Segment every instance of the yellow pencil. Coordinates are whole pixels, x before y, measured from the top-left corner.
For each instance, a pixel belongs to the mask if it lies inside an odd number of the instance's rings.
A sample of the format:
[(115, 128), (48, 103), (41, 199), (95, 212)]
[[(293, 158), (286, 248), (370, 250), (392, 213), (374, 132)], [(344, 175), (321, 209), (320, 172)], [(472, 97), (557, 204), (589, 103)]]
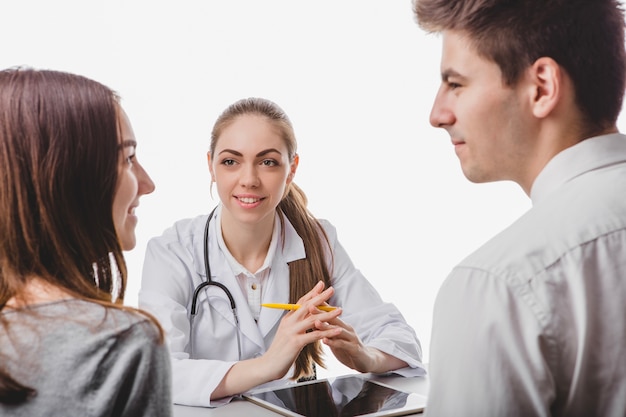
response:
[[(265, 303), (260, 305), (264, 306), (263, 307), (279, 309), (288, 310), (297, 310), (301, 306), (297, 304), (270, 303)], [(332, 306), (320, 305), (321, 306), (317, 306), (317, 308), (323, 311), (331, 311), (336, 309), (337, 307)]]

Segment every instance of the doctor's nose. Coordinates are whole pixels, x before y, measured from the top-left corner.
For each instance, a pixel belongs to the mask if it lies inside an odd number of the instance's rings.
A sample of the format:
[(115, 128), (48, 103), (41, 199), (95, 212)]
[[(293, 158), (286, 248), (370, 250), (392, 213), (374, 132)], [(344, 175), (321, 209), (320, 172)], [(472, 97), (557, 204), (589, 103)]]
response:
[(239, 181), (241, 186), (248, 187), (258, 187), (260, 183), (259, 176), (256, 167), (245, 167), (241, 172), (241, 176)]

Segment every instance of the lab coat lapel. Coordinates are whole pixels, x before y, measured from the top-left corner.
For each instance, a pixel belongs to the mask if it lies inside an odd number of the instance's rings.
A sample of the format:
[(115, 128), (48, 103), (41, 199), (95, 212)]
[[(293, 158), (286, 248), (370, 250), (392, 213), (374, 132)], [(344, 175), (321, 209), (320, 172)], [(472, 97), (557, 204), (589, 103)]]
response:
[[(264, 288), (263, 303), (289, 303), (290, 280), (289, 275), (289, 262), (305, 258), (306, 254), (303, 241), (302, 240), (286, 217), (283, 216), (284, 220), (284, 242), (279, 242), (272, 264), (269, 279)], [(264, 338), (275, 327), (277, 323), (284, 315), (285, 311), (278, 309), (266, 308), (262, 308), (259, 320), (259, 330)]]
[[(244, 338), (248, 339), (262, 349), (265, 349), (265, 344), (262, 336), (248, 306), (248, 302), (240, 288), (236, 277), (234, 276), (226, 259), (222, 257), (223, 267), (219, 276), (214, 277), (215, 281), (223, 283), (230, 291), (235, 302), (237, 314), (240, 325), (240, 330)], [(232, 312), (228, 312), (232, 318)]]
[[(275, 257), (275, 262), (272, 262), (272, 269), (268, 280), (263, 291), (263, 302), (272, 303), (289, 303), (289, 269), (287, 264), (283, 261), (277, 261)], [(259, 319), (258, 327), (263, 338), (275, 327), (277, 323), (283, 316), (285, 312), (284, 310), (269, 308), (261, 308)]]

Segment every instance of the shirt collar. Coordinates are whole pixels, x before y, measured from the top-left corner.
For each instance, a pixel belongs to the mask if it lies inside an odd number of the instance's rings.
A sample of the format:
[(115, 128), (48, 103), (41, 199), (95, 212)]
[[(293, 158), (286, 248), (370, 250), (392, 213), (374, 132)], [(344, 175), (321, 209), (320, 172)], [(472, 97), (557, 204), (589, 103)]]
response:
[(530, 194), (533, 206), (562, 185), (576, 177), (590, 171), (626, 161), (626, 135), (615, 133), (586, 139), (560, 152), (549, 161), (534, 181)]
[[(269, 248), (263, 264), (258, 271), (249, 271), (234, 258), (228, 249), (224, 241), (222, 233), (217, 233), (218, 245), (220, 249), (223, 253), (231, 269), (235, 276), (238, 276), (243, 273), (248, 272), (254, 274), (256, 274), (270, 267), (275, 256), (279, 238), (281, 235), (281, 226), (278, 214), (275, 214), (274, 225)], [(221, 228), (217, 229), (221, 231)]]

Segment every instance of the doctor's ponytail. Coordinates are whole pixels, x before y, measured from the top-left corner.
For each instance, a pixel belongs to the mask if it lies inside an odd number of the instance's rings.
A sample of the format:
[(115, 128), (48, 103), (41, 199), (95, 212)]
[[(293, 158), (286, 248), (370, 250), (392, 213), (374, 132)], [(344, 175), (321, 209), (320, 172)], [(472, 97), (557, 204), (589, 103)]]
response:
[[(277, 207), (288, 219), (304, 242), (306, 258), (289, 263), (290, 277), (290, 303), (295, 303), (321, 280), (325, 283), (325, 288), (330, 286), (331, 273), (328, 269), (326, 259), (328, 255), (332, 259), (332, 254), (327, 236), (319, 222), (307, 209), (307, 200), (305, 194), (293, 181), (289, 186), (289, 190), (286, 196)], [(317, 341), (304, 347), (295, 362), (294, 379), (315, 377), (315, 373), (313, 365), (314, 362), (324, 367), (322, 345)]]
[[(320, 280), (324, 281), (326, 288), (330, 286), (331, 271), (327, 267), (333, 264), (331, 247), (325, 232), (318, 220), (307, 210), (307, 198), (303, 191), (293, 181), (287, 186), (285, 194), (277, 208), (281, 221), (284, 221), (283, 215), (287, 218), (303, 241), (306, 253), (306, 258), (289, 263), (290, 277), (290, 302), (294, 303), (314, 287)], [(223, 130), (239, 117), (244, 115), (253, 114), (265, 117), (278, 128), (287, 148), (289, 161), (293, 163), (297, 152), (297, 144), (292, 123), (284, 111), (275, 103), (266, 99), (253, 97), (239, 100), (225, 109), (215, 122), (211, 135), (210, 154), (214, 155), (218, 139)], [(324, 367), (322, 344), (318, 341), (304, 347), (296, 359), (293, 379), (315, 377), (314, 362)]]

